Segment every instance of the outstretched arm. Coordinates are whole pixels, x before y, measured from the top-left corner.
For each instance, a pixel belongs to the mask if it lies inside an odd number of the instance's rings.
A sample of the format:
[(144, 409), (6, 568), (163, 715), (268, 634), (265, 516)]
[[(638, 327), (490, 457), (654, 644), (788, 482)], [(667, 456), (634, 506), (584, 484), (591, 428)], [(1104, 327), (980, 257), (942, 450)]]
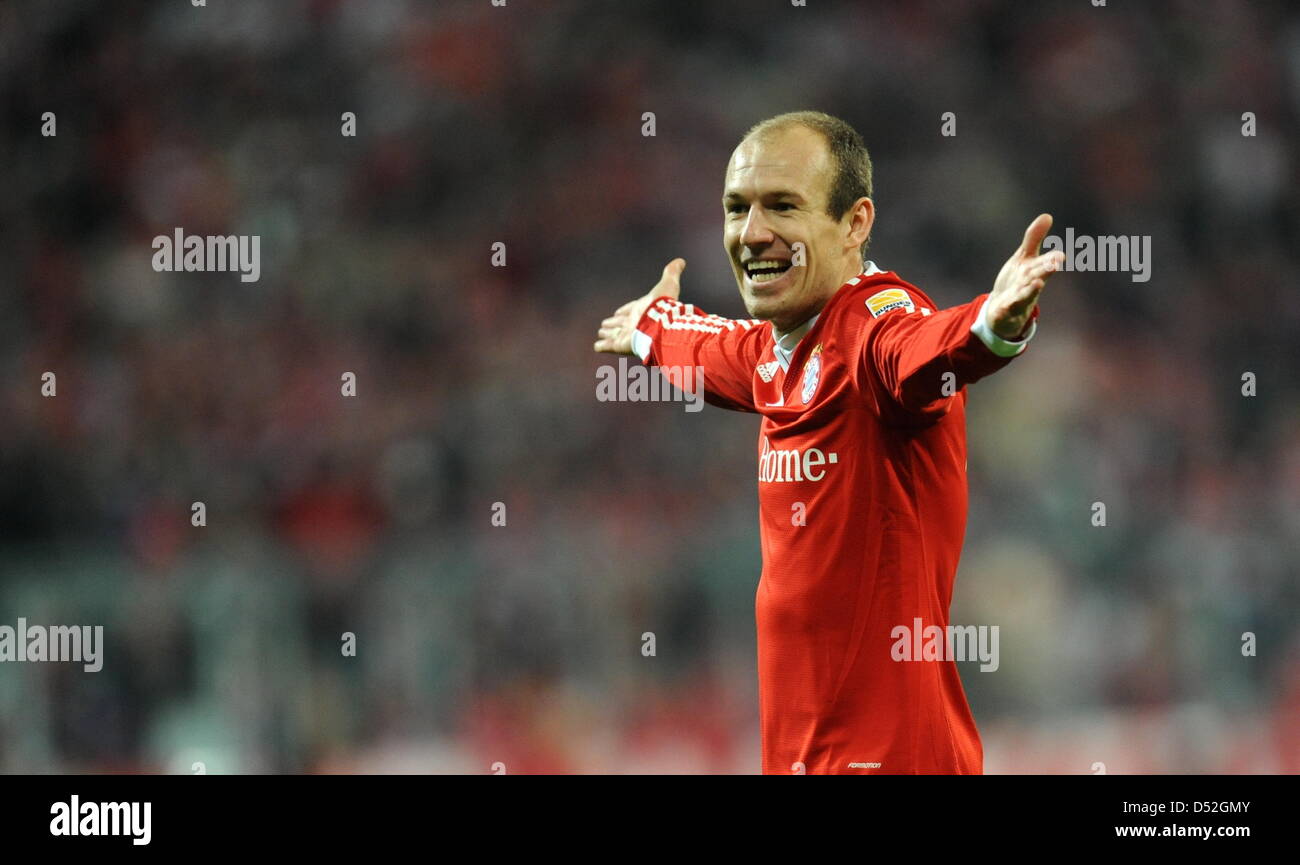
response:
[(1034, 333), (1037, 301), (1049, 275), (1060, 268), (1064, 255), (1057, 250), (1040, 256), (1038, 249), (1053, 221), (1049, 214), (1041, 214), (1028, 226), (1022, 242), (1001, 269), (990, 292), (965, 304), (935, 312), (901, 309), (884, 314), (869, 333), (865, 360), (889, 403), (902, 408), (905, 413), (935, 420), (947, 412), (953, 396), (963, 387), (1003, 367), (1019, 354)]
[(665, 267), (660, 280), (647, 294), (623, 305), (602, 322), (593, 347), (595, 351), (639, 356), (645, 363), (659, 367), (663, 375), (678, 388), (694, 391), (702, 384), (704, 400), (714, 405), (744, 411), (756, 411), (753, 400), (753, 381), (767, 328), (760, 321), (727, 319), (704, 313), (693, 306), (679, 302), (681, 274), (686, 261), (677, 257)]

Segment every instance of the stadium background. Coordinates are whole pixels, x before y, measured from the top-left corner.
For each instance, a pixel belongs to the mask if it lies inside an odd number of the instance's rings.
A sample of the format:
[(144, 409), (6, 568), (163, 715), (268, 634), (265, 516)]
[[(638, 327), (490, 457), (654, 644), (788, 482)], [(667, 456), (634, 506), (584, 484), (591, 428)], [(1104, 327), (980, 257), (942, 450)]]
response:
[[(0, 664), (0, 771), (322, 772), (582, 772), (757, 772), (753, 596), (758, 573), (753, 416), (596, 401), (592, 341), (599, 318), (652, 284), (668, 258), (686, 256), (685, 295), (713, 313), (743, 314), (721, 247), (719, 189), (729, 151), (750, 123), (782, 111), (813, 107), (843, 116), (862, 131), (875, 160), (878, 219), (870, 256), (949, 305), (985, 292), (1031, 216), (1045, 210), (1080, 233), (1152, 236), (1152, 275), (1061, 273), (1047, 287), (1041, 330), (1026, 358), (971, 390), (971, 513), (953, 621), (1001, 627), (1001, 669), (962, 672), (993, 772), (1298, 772), (1300, 768), (1300, 472), (1297, 119), (1300, 102), (1300, 17), (1283, 2), (1056, 3), (639, 3), (342, 1), (30, 2), (0, 5), (0, 369), (0, 622), (104, 624), (107, 644), (101, 673), (66, 664)], [(150, 241), (179, 225), (191, 234), (260, 234), (263, 276), (154, 273)], [(190, 502), (206, 502), (208, 526), (189, 526)], [(58, 373), (58, 397), (39, 396), (43, 371)], [(357, 137), (340, 136), (341, 112), (357, 113)], [(342, 372), (358, 374), (357, 397), (339, 395)], [(56, 113), (58, 137), (39, 135), (44, 111)], [(342, 632), (357, 634), (357, 657), (341, 657)], [(1241, 396), (1242, 372), (1258, 375), (1258, 396)], [(495, 241), (507, 243), (508, 267), (488, 261)], [(1242, 632), (1257, 634), (1258, 656), (1242, 657)], [(1107, 504), (1107, 527), (1091, 525), (1093, 501)], [(1257, 114), (1258, 136), (1240, 134), (1244, 111)], [(507, 504), (507, 526), (491, 526), (492, 503)], [(939, 135), (945, 111), (957, 115), (957, 136)], [(657, 656), (641, 656), (642, 633), (657, 635)], [(640, 134), (645, 111), (656, 113), (657, 136)]]

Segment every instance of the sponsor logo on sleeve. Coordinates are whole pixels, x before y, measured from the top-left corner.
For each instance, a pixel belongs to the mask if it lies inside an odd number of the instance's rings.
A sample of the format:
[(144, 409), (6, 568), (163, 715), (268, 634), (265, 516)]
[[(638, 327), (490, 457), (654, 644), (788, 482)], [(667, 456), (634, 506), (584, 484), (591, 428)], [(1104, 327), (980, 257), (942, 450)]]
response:
[(882, 315), (896, 309), (902, 309), (909, 313), (915, 311), (915, 307), (909, 295), (903, 288), (890, 288), (878, 292), (867, 299), (865, 303), (874, 318), (878, 318)]

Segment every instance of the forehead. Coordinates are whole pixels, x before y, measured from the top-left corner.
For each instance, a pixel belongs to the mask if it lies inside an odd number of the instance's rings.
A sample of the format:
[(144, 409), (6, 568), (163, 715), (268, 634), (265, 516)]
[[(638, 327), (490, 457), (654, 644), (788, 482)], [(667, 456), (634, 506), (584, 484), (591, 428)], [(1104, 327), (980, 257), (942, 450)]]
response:
[(803, 126), (795, 126), (759, 137), (743, 140), (733, 153), (727, 167), (724, 182), (724, 194), (739, 194), (749, 198), (777, 191), (797, 192), (812, 201), (824, 191), (824, 182), (829, 166), (829, 155), (824, 138), (818, 133)]

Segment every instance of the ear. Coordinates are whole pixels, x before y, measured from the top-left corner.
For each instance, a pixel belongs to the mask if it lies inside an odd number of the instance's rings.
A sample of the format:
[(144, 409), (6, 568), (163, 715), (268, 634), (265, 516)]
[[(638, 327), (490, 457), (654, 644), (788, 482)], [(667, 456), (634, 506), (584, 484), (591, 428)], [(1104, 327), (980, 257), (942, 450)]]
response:
[(873, 201), (867, 197), (861, 197), (846, 212), (843, 218), (847, 221), (848, 233), (845, 243), (846, 249), (858, 250), (869, 237), (874, 223), (875, 213)]

